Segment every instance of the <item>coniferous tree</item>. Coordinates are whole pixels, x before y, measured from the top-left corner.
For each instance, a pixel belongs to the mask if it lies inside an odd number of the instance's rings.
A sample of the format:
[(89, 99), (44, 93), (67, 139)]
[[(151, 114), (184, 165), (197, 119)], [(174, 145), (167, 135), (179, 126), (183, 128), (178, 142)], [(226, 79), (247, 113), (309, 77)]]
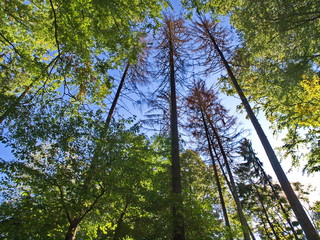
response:
[(172, 191), (173, 203), (172, 207), (173, 221), (173, 240), (181, 240), (185, 239), (185, 235), (183, 215), (183, 209), (181, 195), (182, 197), (181, 173), (181, 169), (179, 153), (179, 139), (178, 126), (177, 95), (176, 87), (179, 71), (182, 71), (181, 61), (183, 60), (182, 55), (184, 51), (183, 46), (187, 42), (186, 29), (184, 25), (184, 20), (180, 18), (176, 20), (169, 16), (165, 16), (164, 24), (159, 34), (159, 45), (157, 46), (158, 52), (156, 63), (161, 67), (160, 72), (162, 76), (164, 75), (169, 86), (170, 96), (170, 131), (171, 147)]
[[(270, 226), (269, 228), (265, 228), (265, 235), (271, 228), (273, 235), (280, 239), (300, 239), (297, 232), (302, 231), (294, 228), (292, 219), (290, 221), (290, 208), (285, 198), (281, 194), (279, 187), (273, 183), (271, 177), (266, 174), (260, 161), (256, 156), (249, 141), (246, 139), (242, 141), (239, 153), (241, 157), (243, 157), (245, 162), (238, 165), (237, 173), (240, 179), (239, 185), (242, 190), (242, 194), (246, 196), (243, 201), (252, 208), (256, 209), (257, 213), (253, 213), (259, 218), (261, 215), (261, 221), (264, 222), (264, 218)], [(255, 203), (260, 202), (260, 209)], [(262, 219), (262, 215), (266, 216)]]
[[(229, 161), (226, 150), (228, 149), (230, 151), (225, 143), (228, 141), (223, 142), (220, 135), (223, 128), (227, 128), (234, 125), (235, 121), (227, 115), (227, 111), (217, 100), (216, 94), (211, 90), (206, 90), (204, 84), (205, 83), (198, 82), (192, 90), (190, 95), (187, 99), (188, 105), (193, 112), (192, 120), (193, 124), (197, 121), (201, 123), (204, 128), (208, 125), (210, 128), (210, 141), (211, 147), (214, 148), (214, 145), (218, 146), (214, 150), (216, 154), (218, 148), (221, 155), (227, 172), (229, 185), (232, 195), (236, 203), (237, 208), (243, 232), (245, 239), (250, 239), (250, 233), (249, 227), (246, 219), (243, 213), (242, 207), (239, 199), (233, 175), (230, 166)], [(232, 137), (225, 136), (224, 138), (230, 141)], [(211, 144), (211, 143), (213, 139), (217, 144)], [(205, 129), (205, 132), (208, 133), (208, 129)], [(220, 130), (218, 126), (222, 127)], [(253, 234), (251, 236), (254, 240)], [(212, 124), (214, 120), (215, 124)]]
[(278, 179), (281, 186), (284, 191), (291, 206), (304, 231), (308, 239), (318, 239), (320, 238), (296, 195), (283, 170), (262, 128), (255, 115), (236, 78), (231, 67), (224, 54), (221, 47), (219, 45), (219, 41), (223, 41), (218, 37), (222, 34), (217, 27), (217, 23), (211, 22), (200, 16), (200, 22), (195, 23), (195, 32), (199, 33), (198, 39), (204, 43), (203, 49), (208, 52), (214, 51), (219, 58), (220, 58), (221, 62), (225, 68), (234, 88), (238, 94), (247, 113), (258, 135)]

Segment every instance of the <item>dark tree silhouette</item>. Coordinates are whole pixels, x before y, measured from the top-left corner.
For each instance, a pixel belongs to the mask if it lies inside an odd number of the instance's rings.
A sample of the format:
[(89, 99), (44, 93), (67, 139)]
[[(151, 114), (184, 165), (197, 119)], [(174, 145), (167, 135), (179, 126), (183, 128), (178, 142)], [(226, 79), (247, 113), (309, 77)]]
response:
[(122, 91), (127, 81), (127, 89), (131, 85), (132, 90), (139, 94), (140, 92), (137, 84), (147, 83), (147, 76), (149, 72), (148, 67), (148, 62), (149, 48), (146, 43), (144, 38), (139, 41), (142, 46), (134, 46), (132, 50), (132, 56), (128, 57), (133, 60), (136, 55), (136, 60), (127, 61), (124, 66), (125, 66), (116, 92), (113, 98), (112, 103), (107, 115), (106, 122), (105, 126), (107, 131), (109, 127), (113, 116)]
[[(239, 154), (244, 158), (245, 162), (240, 164), (240, 171), (244, 170), (245, 172), (249, 167), (253, 173), (247, 173), (246, 176), (250, 175), (251, 178), (255, 177), (260, 185), (262, 184), (264, 190), (267, 191), (269, 187), (271, 191), (271, 197), (276, 204), (280, 209), (282, 213), (282, 217), (284, 218), (288, 225), (290, 230), (291, 230), (292, 234), (296, 240), (300, 239), (290, 219), (290, 214), (288, 208), (284, 205), (288, 202), (282, 197), (280, 195), (281, 188), (279, 186), (272, 183), (272, 178), (266, 173), (264, 169), (261, 161), (257, 158), (256, 154), (253, 149), (250, 140), (244, 139), (241, 144)], [(259, 191), (258, 189), (255, 190)]]

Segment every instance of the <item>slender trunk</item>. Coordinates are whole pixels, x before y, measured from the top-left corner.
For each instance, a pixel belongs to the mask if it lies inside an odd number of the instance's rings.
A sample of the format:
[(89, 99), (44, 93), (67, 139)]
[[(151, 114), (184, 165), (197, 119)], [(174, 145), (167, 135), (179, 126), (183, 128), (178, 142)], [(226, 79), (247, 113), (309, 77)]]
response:
[[(236, 202), (235, 198), (238, 196), (235, 196), (235, 194), (232, 189), (231, 184), (226, 175), (226, 174), (223, 169), (223, 166), (219, 158), (219, 156), (214, 146), (214, 144), (212, 140), (213, 139), (209, 139), (211, 140), (211, 146), (214, 152), (220, 168), (229, 189), (231, 192), (233, 198)], [(255, 237), (251, 229), (248, 225), (246, 221), (246, 225), (248, 228), (248, 230), (252, 239), (255, 240)], [(238, 216), (239, 215), (240, 217), (239, 212), (238, 206), (237, 205)]]
[(181, 169), (179, 154), (179, 142), (178, 125), (177, 108), (176, 97), (175, 74), (174, 49), (172, 35), (173, 35), (172, 30), (169, 23), (168, 28), (170, 36), (169, 43), (169, 54), (170, 76), (170, 119), (171, 141), (171, 156), (172, 184), (173, 206), (172, 204), (173, 226), (173, 240), (185, 240), (184, 224), (184, 220), (182, 210), (182, 198)]
[(105, 128), (107, 131), (110, 125), (111, 120), (115, 110), (116, 105), (120, 96), (122, 90), (126, 77), (127, 74), (130, 66), (130, 63), (128, 62), (125, 69), (120, 82), (115, 96), (112, 103), (110, 110), (109, 110), (107, 118), (105, 124)]
[[(299, 238), (289, 217), (289, 215), (285, 209), (282, 203), (279, 201), (278, 203), (282, 212), (283, 212), (284, 216), (296, 240), (297, 240), (301, 239)], [(257, 162), (257, 164), (259, 168), (262, 173), (263, 177), (270, 187), (275, 197), (277, 197), (277, 193), (272, 183), (268, 177), (266, 173), (260, 163)], [(258, 169), (255, 170), (258, 171)], [(256, 166), (255, 167), (256, 169)]]
[[(113, 115), (118, 101), (128, 72), (130, 65), (130, 63), (128, 62), (122, 75), (121, 80), (117, 89), (117, 91), (114, 98), (111, 106), (109, 110), (108, 115), (105, 122), (105, 126), (103, 130), (100, 134), (100, 139), (104, 139), (105, 137), (106, 131), (109, 129), (111, 121)], [(101, 142), (98, 142), (98, 144), (95, 150), (95, 152), (93, 158), (94, 160), (103, 154), (101, 154), (102, 149)], [(89, 168), (89, 171), (94, 171), (94, 170), (96, 167), (94, 163), (94, 161), (93, 160)], [(88, 183), (90, 182), (92, 178), (89, 173), (88, 177), (85, 178), (85, 182)]]
[(223, 212), (225, 223), (228, 230), (228, 235), (230, 240), (233, 240), (231, 228), (229, 220), (228, 215), (226, 208), (222, 190), (219, 178), (216, 164), (214, 158), (211, 146), (210, 139), (208, 131), (208, 127), (203, 115), (202, 113), (202, 119), (205, 129), (206, 137), (209, 151), (212, 162), (213, 167), (214, 171), (214, 175), (215, 179), (218, 189), (219, 196), (221, 205)]
[[(250, 237), (249, 226), (243, 213), (243, 212), (240, 200), (239, 200), (232, 172), (230, 168), (226, 153), (225, 154), (224, 148), (221, 141), (219, 136), (211, 120), (208, 116), (206, 116), (210, 126), (214, 134), (214, 136), (217, 140), (218, 144), (220, 150), (225, 163), (230, 182), (231, 189), (230, 189), (234, 198), (235, 202), (237, 206), (238, 213), (242, 227), (243, 233), (245, 240), (250, 240), (251, 238)], [(202, 108), (201, 110), (202, 118), (204, 118), (204, 114)], [(252, 234), (253, 238), (251, 239), (255, 239), (253, 235)]]
[(203, 25), (205, 29), (209, 35), (211, 40), (223, 63), (232, 82), (234, 87), (239, 95), (243, 105), (258, 135), (268, 157), (271, 164), (282, 188), (285, 193), (290, 204), (305, 234), (308, 240), (320, 240), (320, 238), (299, 200), (296, 195), (281, 166), (263, 130), (252, 110), (247, 99), (244, 94), (235, 77), (232, 71), (230, 66), (219, 47), (215, 39), (209, 30), (207, 25), (202, 21)]
[(266, 237), (271, 240), (274, 240), (269, 236), (268, 232), (268, 229), (265, 222), (266, 221), (262, 221), (263, 227), (266, 234)]
[[(234, 192), (232, 190), (231, 184), (226, 175), (223, 169), (223, 167), (216, 150), (214, 146), (214, 144), (212, 140), (213, 139), (209, 139), (211, 140), (211, 146), (214, 152), (220, 168), (229, 189), (231, 192), (233, 199), (234, 199), (238, 196), (235, 196)], [(248, 228), (248, 230), (252, 239), (255, 240), (255, 237), (251, 229), (248, 225), (247, 222), (246, 224)], [(238, 215), (239, 215), (239, 211), (237, 206)]]

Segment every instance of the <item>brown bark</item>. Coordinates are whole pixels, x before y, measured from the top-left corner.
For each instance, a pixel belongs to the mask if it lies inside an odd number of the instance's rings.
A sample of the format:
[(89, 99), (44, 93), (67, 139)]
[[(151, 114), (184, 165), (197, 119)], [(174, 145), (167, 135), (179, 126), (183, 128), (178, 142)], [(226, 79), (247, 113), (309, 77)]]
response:
[(221, 205), (226, 226), (228, 230), (229, 239), (232, 240), (233, 240), (233, 238), (230, 224), (227, 211), (226, 208), (222, 190), (219, 178), (216, 164), (214, 158), (211, 145), (210, 140), (207, 123), (206, 122), (204, 117), (202, 113), (202, 119), (205, 129), (206, 137), (209, 151), (212, 162), (212, 166), (213, 166), (215, 180), (218, 188), (219, 197)]
[(234, 87), (239, 95), (243, 105), (258, 135), (268, 157), (281, 186), (286, 195), (289, 202), (304, 232), (308, 240), (320, 240), (320, 238), (309, 218), (302, 206), (284, 172), (264, 132), (261, 126), (253, 112), (251, 107), (232, 71), (230, 66), (224, 55), (220, 49), (215, 38), (211, 33), (205, 21), (201, 19), (204, 29), (207, 33), (211, 41), (219, 55), (224, 66), (225, 67)]
[(73, 240), (75, 239), (78, 226), (81, 220), (82, 219), (77, 218), (75, 219), (74, 220), (70, 222), (67, 233), (66, 232), (65, 240)]
[[(242, 229), (245, 240), (251, 240), (250, 235), (249, 226), (243, 213), (243, 212), (240, 200), (239, 200), (234, 180), (233, 176), (225, 151), (218, 133), (215, 128), (211, 120), (207, 114), (206, 115), (207, 119), (215, 137), (218, 143), (219, 148), (225, 163), (230, 182), (230, 189), (236, 204), (238, 213), (242, 227)], [(204, 113), (202, 109), (201, 108), (201, 113), (204, 119)], [(252, 239), (255, 239), (253, 235), (251, 235)]]
[(175, 72), (174, 49), (173, 37), (174, 33), (172, 27), (172, 20), (167, 20), (167, 26), (169, 41), (169, 55), (170, 77), (170, 120), (171, 142), (171, 159), (172, 183), (172, 187), (173, 203), (172, 207), (173, 221), (173, 240), (185, 240), (184, 220), (182, 210), (182, 200), (181, 198), (182, 194), (181, 173), (181, 169), (179, 153), (179, 142), (178, 123), (177, 106), (176, 99)]

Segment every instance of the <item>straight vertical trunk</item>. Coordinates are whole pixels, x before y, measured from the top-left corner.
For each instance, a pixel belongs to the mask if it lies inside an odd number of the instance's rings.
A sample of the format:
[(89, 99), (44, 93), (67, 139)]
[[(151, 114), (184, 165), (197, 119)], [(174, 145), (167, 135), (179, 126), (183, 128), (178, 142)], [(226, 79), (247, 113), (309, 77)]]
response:
[(214, 46), (220, 57), (222, 62), (225, 67), (234, 87), (239, 95), (243, 105), (258, 135), (267, 155), (277, 177), (282, 188), (285, 193), (290, 204), (305, 234), (308, 240), (320, 240), (320, 238), (309, 218), (302, 206), (284, 172), (264, 132), (256, 117), (253, 112), (251, 107), (241, 88), (238, 83), (232, 71), (230, 66), (219, 47), (215, 39), (209, 30), (206, 24), (202, 20), (202, 23), (210, 38)]
[(179, 153), (179, 142), (178, 125), (177, 110), (176, 97), (175, 74), (174, 49), (173, 42), (173, 35), (172, 30), (169, 22), (168, 26), (169, 34), (169, 54), (170, 76), (170, 119), (171, 141), (171, 153), (172, 187), (173, 203), (172, 207), (173, 223), (173, 240), (185, 240), (184, 224), (184, 220), (182, 210), (182, 198), (181, 169)]

